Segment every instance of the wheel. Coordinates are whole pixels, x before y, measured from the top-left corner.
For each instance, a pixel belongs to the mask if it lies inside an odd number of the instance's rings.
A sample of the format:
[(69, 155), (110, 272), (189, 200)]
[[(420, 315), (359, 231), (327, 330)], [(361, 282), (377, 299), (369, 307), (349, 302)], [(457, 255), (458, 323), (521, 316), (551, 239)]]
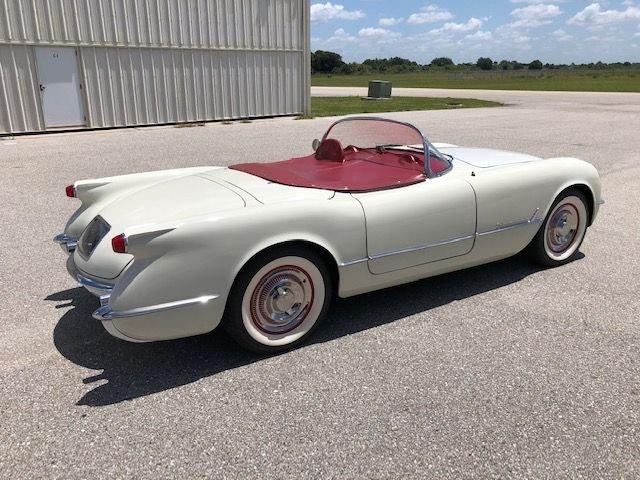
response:
[(325, 316), (332, 298), (333, 288), (330, 273), (322, 257), (312, 250), (302, 247), (294, 246), (273, 249), (257, 256), (242, 269), (235, 281), (231, 291), (222, 325), (232, 338), (243, 347), (254, 352), (264, 354), (276, 353), (294, 348), (300, 345), (309, 337)]
[(560, 194), (552, 206), (542, 226), (528, 248), (530, 255), (535, 262), (547, 267), (553, 267), (563, 265), (574, 260), (584, 239), (588, 225), (590, 213), (587, 206), (588, 204), (584, 195), (576, 189), (569, 189)]

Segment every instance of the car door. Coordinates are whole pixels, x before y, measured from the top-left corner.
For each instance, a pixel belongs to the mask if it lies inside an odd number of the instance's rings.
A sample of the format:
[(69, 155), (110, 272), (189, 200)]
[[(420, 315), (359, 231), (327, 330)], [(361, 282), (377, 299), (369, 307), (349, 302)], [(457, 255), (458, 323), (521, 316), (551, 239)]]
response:
[(474, 191), (465, 180), (448, 176), (430, 179), (421, 183), (401, 188), (352, 195), (362, 204), (366, 220), (368, 262), (370, 271), (374, 274), (382, 274), (468, 254), (474, 246), (476, 225), (476, 203)]

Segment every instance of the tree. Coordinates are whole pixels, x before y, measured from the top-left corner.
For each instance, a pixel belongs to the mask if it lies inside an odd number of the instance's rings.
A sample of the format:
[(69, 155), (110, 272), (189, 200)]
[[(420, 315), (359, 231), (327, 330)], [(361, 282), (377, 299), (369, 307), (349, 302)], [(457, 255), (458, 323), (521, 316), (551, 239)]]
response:
[(478, 68), (485, 71), (492, 70), (494, 65), (493, 60), (490, 58), (482, 57), (477, 60), (476, 64)]
[(452, 66), (455, 65), (455, 64), (451, 58), (445, 57), (439, 57), (433, 59), (430, 64), (431, 66), (440, 67)]
[(543, 66), (543, 63), (539, 60), (535, 59), (537, 60), (532, 61), (528, 66), (529, 70), (542, 70)]
[(317, 73), (332, 73), (344, 65), (341, 55), (333, 52), (319, 50), (311, 54), (311, 64), (312, 72)]

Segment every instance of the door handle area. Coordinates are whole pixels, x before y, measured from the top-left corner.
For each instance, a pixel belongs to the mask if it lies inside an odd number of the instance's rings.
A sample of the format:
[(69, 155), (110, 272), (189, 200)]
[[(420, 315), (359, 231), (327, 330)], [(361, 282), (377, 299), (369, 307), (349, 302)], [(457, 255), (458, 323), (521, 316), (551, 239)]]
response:
[(39, 84), (39, 90), (42, 92), (44, 92), (46, 88), (43, 84)]

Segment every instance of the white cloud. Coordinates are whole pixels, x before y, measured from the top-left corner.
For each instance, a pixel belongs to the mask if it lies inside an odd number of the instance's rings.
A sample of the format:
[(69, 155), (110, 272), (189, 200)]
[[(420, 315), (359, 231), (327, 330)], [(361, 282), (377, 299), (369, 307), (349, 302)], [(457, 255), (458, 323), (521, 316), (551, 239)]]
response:
[(400, 37), (400, 34), (387, 29), (382, 28), (370, 27), (360, 29), (357, 35), (362, 38), (366, 38), (378, 40), (386, 40)]
[(488, 41), (493, 39), (493, 35), (491, 31), (482, 31), (480, 30), (472, 34), (467, 35), (463, 38), (466, 40), (477, 41)]
[(517, 19), (512, 25), (514, 27), (520, 27), (529, 28), (544, 25), (551, 23), (551, 19), (562, 14), (561, 10), (556, 4), (534, 4), (513, 10), (510, 14)]
[(558, 3), (563, 3), (567, 1), (568, 0), (509, 0), (512, 2), (510, 3), (519, 4), (527, 4), (532, 5), (537, 4)]
[(472, 16), (466, 23), (454, 23), (452, 22), (446, 23), (441, 27), (437, 29), (431, 30), (430, 33), (437, 34), (445, 33), (466, 32), (478, 29), (482, 27), (483, 23), (482, 21)]
[(394, 26), (399, 24), (403, 22), (403, 18), (395, 18), (391, 17), (389, 18), (381, 18), (378, 22), (380, 26)]
[(566, 42), (573, 39), (573, 36), (568, 34), (564, 30), (560, 29), (553, 31), (553, 34), (554, 38), (560, 42)]
[(598, 26), (608, 24), (640, 19), (640, 7), (634, 6), (629, 6), (624, 10), (602, 10), (600, 3), (592, 3), (566, 22), (570, 25), (583, 26)]
[(345, 9), (344, 5), (334, 4), (330, 2), (325, 3), (316, 3), (311, 5), (310, 10), (312, 22), (326, 22), (333, 19), (356, 20), (365, 17), (365, 13), (360, 10), (356, 10), (350, 11)]
[(421, 8), (420, 12), (412, 14), (408, 17), (407, 23), (415, 25), (430, 23), (449, 20), (453, 18), (453, 14), (447, 10), (433, 4)]
[(353, 42), (357, 41), (357, 38), (347, 32), (342, 28), (338, 28), (333, 34), (327, 41), (333, 43), (340, 43)]

